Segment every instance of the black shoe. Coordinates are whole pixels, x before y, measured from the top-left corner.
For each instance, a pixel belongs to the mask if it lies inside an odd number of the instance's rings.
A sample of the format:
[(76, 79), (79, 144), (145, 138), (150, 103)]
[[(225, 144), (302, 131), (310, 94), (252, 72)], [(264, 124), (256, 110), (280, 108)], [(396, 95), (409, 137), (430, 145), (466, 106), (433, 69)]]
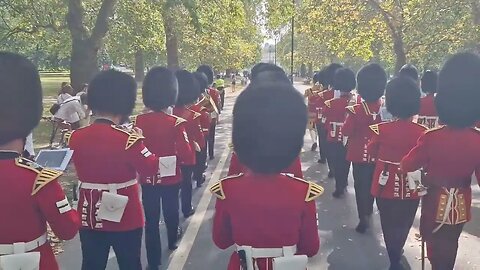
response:
[(329, 171), (328, 174), (328, 178), (334, 178), (334, 173), (331, 171)]
[(168, 247), (170, 251), (174, 251), (179, 248), (178, 247), (176, 244), (171, 244), (170, 246), (170, 243)]
[(213, 160), (214, 158), (214, 156), (210, 156), (209, 159), (209, 160)]
[(344, 190), (335, 190), (332, 194), (333, 197), (336, 198), (341, 198), (344, 194), (345, 193)]
[(326, 159), (319, 159), (317, 162), (320, 164), (326, 164)]
[(205, 175), (202, 175), (201, 179), (197, 180), (196, 183), (196, 187), (199, 188), (201, 187), (206, 180), (206, 179)]
[(314, 143), (313, 143), (311, 147), (311, 151), (315, 151), (317, 149), (318, 145), (316, 142)]
[(405, 269), (403, 265), (399, 262), (397, 263), (391, 264), (389, 268), (389, 270), (403, 270)]
[(356, 232), (363, 234), (365, 233), (369, 226), (368, 223), (365, 219), (361, 220), (360, 221), (356, 228), (355, 229)]
[(195, 213), (195, 209), (192, 208), (189, 212), (185, 213), (183, 213), (184, 217), (185, 218), (189, 218), (191, 216)]

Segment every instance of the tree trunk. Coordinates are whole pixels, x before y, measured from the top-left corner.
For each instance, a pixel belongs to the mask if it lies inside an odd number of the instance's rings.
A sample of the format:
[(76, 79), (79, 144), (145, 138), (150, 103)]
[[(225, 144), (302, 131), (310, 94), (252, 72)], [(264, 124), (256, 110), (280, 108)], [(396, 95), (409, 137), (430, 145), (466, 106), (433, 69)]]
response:
[(178, 41), (175, 29), (175, 23), (174, 19), (172, 15), (173, 10), (171, 7), (170, 10), (166, 10), (163, 14), (164, 27), (166, 39), (167, 63), (168, 69), (175, 70), (179, 69), (178, 45)]
[(310, 61), (310, 63), (308, 63), (308, 75), (311, 79), (312, 78), (314, 74), (313, 71), (313, 65)]
[(144, 52), (143, 51), (142, 49), (138, 49), (135, 54), (135, 80), (138, 82), (142, 82), (145, 76), (144, 70), (145, 70)]
[[(472, 0), (471, 4), (472, 8), (473, 22), (474, 26), (479, 27), (480, 25), (480, 1), (478, 0)], [(475, 47), (476, 53), (480, 53), (480, 41), (478, 40), (476, 41), (476, 45)]]
[(85, 83), (89, 83), (93, 78), (99, 71), (98, 67), (97, 58), (98, 49), (93, 46), (89, 40), (72, 40), (72, 47), (70, 67), (70, 75), (72, 87), (77, 91), (81, 90), (81, 86)]
[(394, 43), (395, 63), (395, 74), (397, 74), (400, 70), (407, 62), (407, 58), (406, 54), (403, 40), (401, 36), (398, 36), (394, 37)]
[(86, 27), (84, 21), (85, 11), (82, 0), (68, 0), (68, 13), (66, 17), (67, 24), (71, 35), (72, 43), (72, 47), (70, 69), (70, 75), (72, 86), (78, 91), (83, 83), (89, 83), (98, 71), (97, 55), (99, 50), (103, 45), (103, 41), (108, 31), (109, 26), (108, 21), (113, 15), (115, 6), (118, 0), (102, 0), (100, 8), (96, 16), (95, 25), (91, 31)]

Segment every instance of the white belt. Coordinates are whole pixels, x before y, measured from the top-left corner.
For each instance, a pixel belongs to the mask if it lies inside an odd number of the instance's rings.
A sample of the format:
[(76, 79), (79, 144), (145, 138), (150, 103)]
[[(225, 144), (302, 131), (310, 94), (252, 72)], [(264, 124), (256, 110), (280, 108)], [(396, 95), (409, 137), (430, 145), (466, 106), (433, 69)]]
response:
[(97, 190), (114, 191), (132, 186), (137, 184), (137, 181), (138, 180), (134, 179), (127, 182), (122, 183), (102, 184), (92, 183), (80, 182), (79, 180), (79, 188), (82, 189)]
[(292, 246), (287, 246), (280, 248), (254, 248), (250, 246), (242, 246), (236, 245), (236, 250), (238, 251), (243, 250), (247, 250), (251, 249), (251, 256), (253, 259), (264, 258), (275, 258), (287, 256), (293, 256), (295, 255), (297, 251), (297, 247), (296, 245)]
[(19, 254), (29, 252), (34, 250), (39, 247), (43, 245), (47, 242), (47, 234), (45, 233), (39, 237), (29, 242), (21, 242), (10, 244), (0, 244), (0, 255), (4, 255)]

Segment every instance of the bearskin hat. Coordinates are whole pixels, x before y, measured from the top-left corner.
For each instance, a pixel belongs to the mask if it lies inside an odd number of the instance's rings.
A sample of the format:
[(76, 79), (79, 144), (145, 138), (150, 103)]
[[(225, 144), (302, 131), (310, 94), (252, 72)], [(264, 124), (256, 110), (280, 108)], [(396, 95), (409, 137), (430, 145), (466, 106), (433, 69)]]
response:
[(42, 103), (42, 89), (39, 74), (35, 66), (28, 60), (24, 57), (17, 54), (6, 52), (0, 52), (0, 141), (0, 145), (4, 144), (16, 139), (25, 139), (39, 123), (42, 113), (43, 108)]
[(128, 116), (132, 113), (134, 108), (137, 94), (137, 85), (133, 77), (123, 72), (112, 70), (103, 71), (96, 75), (90, 83), (87, 94), (87, 101), (90, 108), (95, 112), (108, 113), (117, 115)]
[(385, 93), (387, 111), (391, 113), (392, 115), (401, 119), (406, 119), (415, 115), (418, 114), (420, 107), (420, 90), (416, 82), (409, 77), (405, 76), (399, 76), (389, 81), (386, 87), (386, 95)]
[(387, 75), (383, 67), (376, 63), (372, 63), (362, 67), (357, 74), (357, 90), (360, 95), (364, 100), (368, 102), (372, 102), (377, 100), (381, 98), (384, 94), (387, 81)]
[(200, 94), (200, 87), (198, 82), (195, 78), (193, 74), (186, 70), (180, 70), (175, 73), (178, 81), (178, 97), (176, 105), (182, 106), (194, 103), (197, 101)]
[(342, 92), (351, 92), (356, 87), (356, 83), (355, 74), (351, 69), (347, 68), (341, 68), (336, 71), (334, 78), (334, 82), (333, 86), (335, 90), (338, 90)]
[[(206, 75), (208, 84), (207, 86), (212, 84), (213, 82), (214, 77), (214, 73), (212, 67), (208, 65), (200, 65), (197, 69), (196, 71), (199, 72), (204, 73)], [(207, 88), (206, 86), (205, 88)]]
[(178, 93), (178, 84), (177, 79), (174, 73), (170, 70), (164, 67), (153, 67), (147, 74), (144, 80), (142, 89), (143, 101), (144, 105), (154, 111), (160, 111), (169, 107), (175, 105), (177, 99)]
[(439, 74), (438, 87), (438, 91), (435, 99), (435, 103), (440, 120), (445, 124), (453, 127), (462, 128), (471, 126), (480, 119), (480, 106), (477, 104), (480, 99), (480, 57), (472, 53), (459, 53), (450, 58), (445, 64)]
[(437, 92), (438, 82), (438, 74), (434, 71), (428, 70), (426, 71), (425, 71), (421, 79), (421, 88), (424, 93), (427, 93), (432, 94)]
[(303, 143), (307, 122), (307, 111), (303, 98), (297, 90), (290, 84), (278, 82), (263, 82), (249, 85), (238, 97), (233, 110), (233, 126), (232, 141), (240, 162), (255, 172), (267, 174), (279, 173), (289, 166), (300, 153)]

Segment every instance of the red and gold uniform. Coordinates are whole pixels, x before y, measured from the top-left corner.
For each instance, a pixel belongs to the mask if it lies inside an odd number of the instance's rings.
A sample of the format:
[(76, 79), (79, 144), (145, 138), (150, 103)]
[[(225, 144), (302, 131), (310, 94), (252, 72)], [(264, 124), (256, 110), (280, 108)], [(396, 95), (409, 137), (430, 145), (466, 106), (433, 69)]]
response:
[[(235, 176), (231, 176), (214, 185), (211, 190), (217, 198), (213, 227), (213, 241), (220, 249), (225, 249), (233, 245), (244, 246), (250, 246), (254, 248), (274, 248), (292, 246), (296, 246), (296, 254), (314, 256), (319, 249), (318, 227), (316, 220), (316, 208), (314, 199), (323, 193), (323, 188), (310, 182), (280, 174), (267, 175), (263, 174), (246, 173)], [(257, 259), (254, 263), (261, 270), (272, 269), (272, 259)], [(231, 255), (228, 270), (240, 270), (240, 261), (236, 252)], [(248, 193), (248, 201), (244, 198)]]
[(158, 158), (147, 149), (143, 142), (143, 137), (116, 126), (110, 120), (98, 119), (90, 126), (74, 131), (66, 136), (69, 147), (74, 151), (73, 160), (80, 183), (79, 206), (79, 216), (82, 222), (82, 228), (101, 231), (127, 231), (143, 227), (144, 221), (139, 195), (138, 184), (134, 184), (117, 190), (117, 194), (129, 197), (121, 222), (117, 223), (98, 219), (97, 212), (102, 193), (109, 190), (101, 190), (84, 188), (85, 184), (123, 184), (136, 179), (138, 173), (142, 175), (155, 175), (159, 170)]
[(161, 264), (161, 248), (159, 224), (160, 220), (160, 214), (162, 211), (167, 229), (168, 243), (169, 249), (174, 249), (177, 241), (179, 225), (179, 196), (180, 184), (182, 180), (181, 165), (192, 165), (195, 157), (190, 145), (186, 131), (186, 120), (160, 111), (140, 115), (136, 117), (135, 125), (141, 129), (145, 138), (145, 144), (160, 160), (160, 170), (165, 169), (170, 169), (171, 166), (175, 166), (175, 175), (162, 176), (160, 173), (153, 175), (146, 175), (140, 174), (140, 180), (142, 184), (142, 201), (144, 208), (146, 221), (145, 228), (145, 241), (147, 253), (148, 266), (157, 266)]
[[(238, 158), (234, 151), (232, 154), (228, 174), (229, 176), (236, 175), (247, 172), (248, 169), (243, 165), (242, 165), (238, 159)], [(293, 163), (287, 168), (285, 169), (284, 174), (290, 174), (295, 177), (299, 178), (303, 178), (303, 174), (301, 166), (301, 162), (299, 157), (297, 157)]]
[(186, 130), (187, 124), (186, 120), (173, 115), (168, 114), (164, 112), (153, 112), (137, 116), (135, 122), (135, 126), (140, 128), (143, 131), (145, 146), (159, 158), (163, 157), (176, 156), (176, 175), (160, 178), (158, 173), (151, 175), (146, 175), (140, 174), (140, 182), (143, 184), (158, 185), (174, 185), (181, 182), (181, 176), (180, 165), (193, 165), (195, 157), (190, 145), (189, 139)]
[[(201, 149), (205, 148), (205, 139), (202, 131), (201, 124), (200, 120), (202, 115), (199, 113), (182, 106), (176, 106), (173, 110), (173, 114), (187, 121), (186, 125), (186, 129), (187, 135), (189, 139), (191, 148), (197, 152), (201, 151)], [(196, 160), (194, 163), (195, 164)]]
[[(471, 183), (471, 176), (474, 172), (479, 180), (480, 178), (480, 130), (473, 128), (454, 129), (445, 125), (427, 132), (419, 139), (417, 144), (402, 160), (401, 165), (402, 171), (414, 171), (423, 167), (426, 176), (423, 183), (427, 188), (427, 193), (422, 199), (422, 212), (420, 230), (423, 238), (427, 243), (429, 249), (429, 256), (435, 269), (435, 263), (440, 257), (449, 264), (445, 269), (453, 269), (458, 245), (458, 239), (465, 223), (471, 219), (471, 202), (472, 198)], [(436, 251), (432, 250), (434, 245)]]
[(416, 190), (420, 176), (420, 171), (416, 174), (405, 174), (399, 172), (399, 165), (403, 156), (414, 147), (419, 137), (425, 132), (426, 128), (411, 121), (411, 119), (405, 119), (370, 126), (372, 133), (372, 138), (368, 148), (369, 154), (376, 159), (376, 166), (372, 181), (372, 188), (371, 193), (376, 198), (377, 204), (380, 214), (382, 229), (391, 265), (398, 265), (401, 259), (402, 251), (411, 227), (414, 221), (420, 198)]
[(381, 119), (379, 114), (380, 106), (380, 101), (372, 102), (368, 103), (364, 101), (352, 106), (347, 107), (347, 117), (343, 126), (342, 131), (343, 135), (348, 138), (346, 159), (353, 163), (353, 172), (355, 193), (358, 215), (360, 220), (364, 219), (373, 212), (373, 204), (374, 200), (370, 192), (373, 174), (375, 165), (372, 157), (368, 155), (367, 148), (371, 135), (369, 126), (375, 124), (380, 123)]
[(13, 243), (26, 243), (25, 252), (40, 252), (40, 270), (55, 270), (59, 269), (54, 255), (47, 239), (47, 221), (55, 235), (64, 240), (71, 239), (78, 233), (79, 221), (76, 211), (71, 208), (65, 195), (57, 179), (61, 176), (61, 172), (43, 168), (27, 159), (21, 158), (19, 153), (0, 151), (0, 170), (2, 174), (0, 178), (0, 204), (3, 206), (0, 211), (2, 218), (0, 225), (0, 256), (13, 254)]
[(329, 162), (333, 163), (336, 185), (336, 191), (342, 193), (347, 186), (350, 166), (350, 162), (346, 160), (346, 149), (344, 145), (344, 137), (342, 131), (343, 126), (347, 113), (346, 107), (350, 105), (351, 100), (351, 96), (348, 92), (347, 94), (343, 94), (338, 98), (331, 99), (326, 101), (323, 113), (323, 117), (325, 118), (325, 127), (327, 134), (327, 148), (329, 158)]
[[(318, 111), (317, 116), (317, 120), (316, 125), (319, 138), (319, 143), (320, 163), (324, 163), (328, 160), (327, 143), (327, 132), (325, 126), (325, 118), (323, 117), (323, 113), (325, 106), (325, 101), (329, 100), (334, 98), (334, 90), (329, 89), (322, 91), (318, 94), (319, 98), (319, 106), (317, 110)], [(332, 173), (333, 171), (332, 164), (328, 163), (329, 168)]]
[(204, 139), (208, 136), (208, 134), (211, 122), (210, 113), (206, 107), (201, 106), (197, 104), (192, 104), (194, 105), (188, 106), (188, 109), (200, 114), (199, 120)]
[(417, 123), (421, 124), (425, 126), (430, 129), (430, 128), (434, 128), (438, 126), (439, 124), (439, 120), (435, 105), (434, 98), (435, 100), (435, 95), (433, 94), (429, 94), (422, 98), (421, 97), (420, 110), (418, 114)]
[[(402, 200), (419, 199), (417, 192), (409, 188), (409, 184), (405, 175), (399, 174), (399, 165), (401, 160), (416, 144), (419, 137), (425, 132), (426, 128), (409, 120), (398, 120), (394, 121), (370, 126), (372, 133), (371, 143), (368, 146), (368, 153), (377, 160), (371, 191), (372, 195), (379, 198)], [(380, 185), (379, 180), (382, 175), (388, 174), (388, 179), (384, 185)]]

